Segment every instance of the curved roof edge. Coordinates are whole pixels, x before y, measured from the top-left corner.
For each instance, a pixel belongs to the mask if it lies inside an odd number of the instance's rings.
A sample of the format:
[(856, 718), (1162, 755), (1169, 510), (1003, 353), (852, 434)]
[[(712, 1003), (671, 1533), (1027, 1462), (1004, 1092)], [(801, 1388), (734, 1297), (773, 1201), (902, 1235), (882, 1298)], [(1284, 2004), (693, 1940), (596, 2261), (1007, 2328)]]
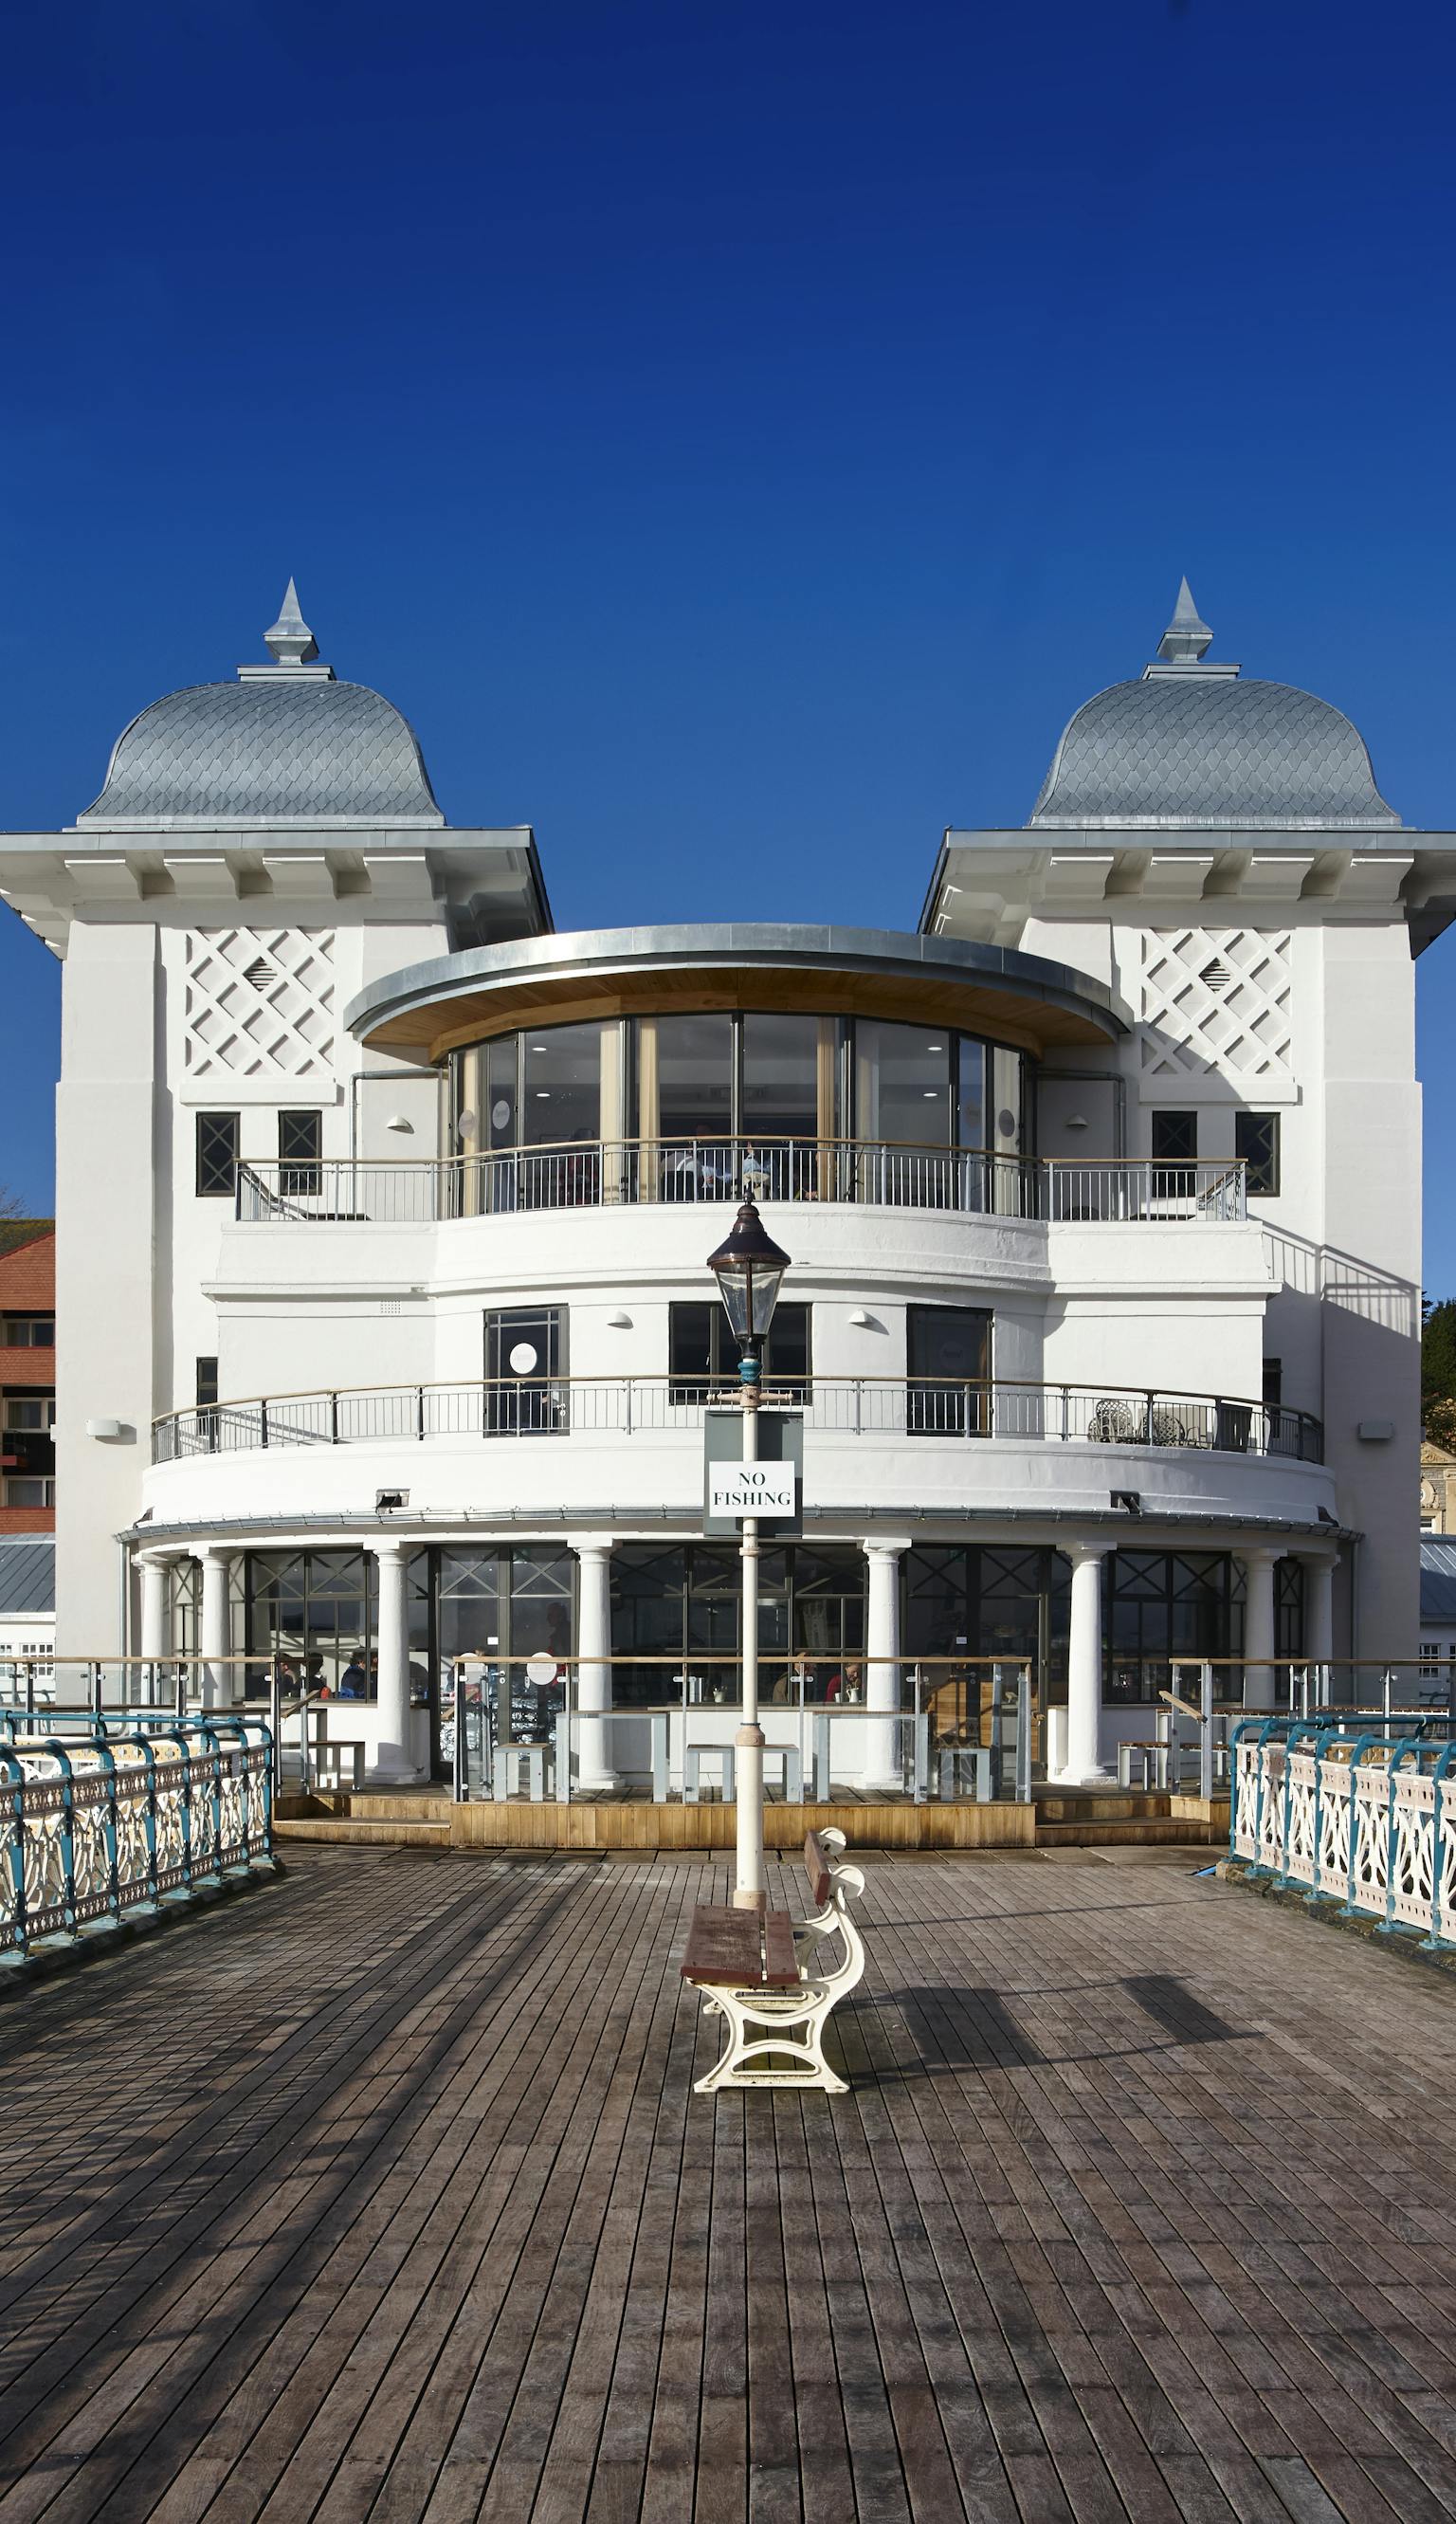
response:
[(612, 973), (756, 967), (881, 975), (972, 986), (1064, 1011), (1108, 1040), (1130, 1030), (1133, 1017), (1105, 985), (1074, 968), (1010, 948), (910, 933), (789, 924), (724, 923), (570, 932), (461, 951), (383, 976), (355, 996), (344, 1011), (345, 1027), (358, 1036), (428, 1007), (527, 983), (605, 977)]

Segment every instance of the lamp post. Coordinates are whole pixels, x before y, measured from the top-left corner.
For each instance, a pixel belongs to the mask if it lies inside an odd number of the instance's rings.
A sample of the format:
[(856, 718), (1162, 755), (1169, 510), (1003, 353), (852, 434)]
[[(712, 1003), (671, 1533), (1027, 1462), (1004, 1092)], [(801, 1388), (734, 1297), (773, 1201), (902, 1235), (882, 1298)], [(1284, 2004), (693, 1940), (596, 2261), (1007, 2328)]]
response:
[[(757, 1460), (757, 1423), (762, 1352), (790, 1257), (769, 1237), (752, 1198), (743, 1204), (724, 1242), (708, 1257), (740, 1353), (740, 1386), (743, 1415), (743, 1462)], [(763, 1734), (758, 1723), (758, 1536), (756, 1516), (742, 1517), (742, 1722), (736, 1735), (737, 1805), (736, 1809), (737, 1868), (734, 1907), (761, 1910), (765, 1904), (763, 1842)]]

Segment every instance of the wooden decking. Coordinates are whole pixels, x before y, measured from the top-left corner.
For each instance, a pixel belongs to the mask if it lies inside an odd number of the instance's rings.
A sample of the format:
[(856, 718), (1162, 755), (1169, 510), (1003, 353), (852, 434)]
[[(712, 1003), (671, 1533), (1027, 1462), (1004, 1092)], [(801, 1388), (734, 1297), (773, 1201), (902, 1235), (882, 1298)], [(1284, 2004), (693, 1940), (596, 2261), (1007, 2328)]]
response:
[[(283, 1884), (3, 2006), (6, 2183), (0, 2208), (0, 2524), (1416, 2524), (1456, 2513), (1456, 2212), (1451, 2182), (1456, 1986), (1189, 1871), (1198, 1856), (1140, 1851), (885, 1860), (868, 1868), (869, 1977), (830, 2037), (854, 2088), (847, 2097), (693, 2098), (719, 2039), (677, 1975), (691, 1907), (725, 1893), (720, 1860), (502, 1856), (299, 1847)], [(773, 1897), (798, 1901), (798, 1863)]]

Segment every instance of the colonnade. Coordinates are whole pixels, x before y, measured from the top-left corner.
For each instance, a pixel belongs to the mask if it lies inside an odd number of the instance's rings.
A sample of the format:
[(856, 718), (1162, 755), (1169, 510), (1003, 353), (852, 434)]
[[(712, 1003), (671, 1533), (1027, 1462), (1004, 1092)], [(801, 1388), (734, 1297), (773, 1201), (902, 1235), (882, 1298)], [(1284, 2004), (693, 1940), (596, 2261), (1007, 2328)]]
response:
[[(1107, 1776), (1102, 1730), (1103, 1570), (1115, 1540), (1100, 1533), (1057, 1543), (1071, 1565), (1067, 1711), (1062, 1784), (1093, 1783)], [(173, 1563), (190, 1556), (201, 1570), (199, 1634), (203, 1705), (217, 1708), (243, 1699), (242, 1667), (229, 1663), (231, 1548), (212, 1541), (190, 1551), (154, 1549), (137, 1554), (140, 1577), (140, 1656), (161, 1661), (170, 1652), (170, 1577)], [(901, 1785), (903, 1747), (897, 1741), (900, 1695), (900, 1558), (912, 1546), (908, 1536), (874, 1537), (862, 1544), (867, 1559), (864, 1785), (871, 1790)], [(576, 1706), (580, 1788), (601, 1790), (617, 1782), (611, 1756), (611, 1559), (614, 1537), (597, 1533), (568, 1539), (578, 1561)], [(371, 1773), (380, 1783), (416, 1781), (421, 1775), (411, 1713), (408, 1568), (414, 1537), (386, 1535), (364, 1543), (377, 1561), (377, 1741)], [(1286, 1546), (1261, 1542), (1232, 1546), (1244, 1574), (1244, 1705), (1253, 1712), (1275, 1706), (1276, 1569)], [(1303, 1662), (1327, 1664), (1333, 1655), (1335, 1550), (1296, 1553), (1305, 1571)]]

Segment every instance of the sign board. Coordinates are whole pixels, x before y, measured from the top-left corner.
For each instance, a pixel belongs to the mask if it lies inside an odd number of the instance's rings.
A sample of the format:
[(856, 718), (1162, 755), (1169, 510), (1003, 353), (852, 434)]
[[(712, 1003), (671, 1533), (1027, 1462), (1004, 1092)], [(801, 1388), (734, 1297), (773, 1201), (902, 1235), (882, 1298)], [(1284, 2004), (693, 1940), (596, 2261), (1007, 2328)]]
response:
[(792, 1519), (797, 1507), (797, 1478), (792, 1465), (754, 1463), (750, 1465), (709, 1465), (705, 1513), (711, 1518), (754, 1516)]
[[(764, 1541), (788, 1538), (800, 1533), (802, 1470), (802, 1413), (761, 1405), (757, 1412), (757, 1461), (747, 1469), (742, 1462), (742, 1410), (709, 1408), (704, 1415), (704, 1536), (738, 1539), (744, 1513), (757, 1513), (757, 1530)], [(715, 1503), (715, 1484), (735, 1484), (746, 1473), (766, 1475), (775, 1487), (773, 1504), (758, 1512)]]

